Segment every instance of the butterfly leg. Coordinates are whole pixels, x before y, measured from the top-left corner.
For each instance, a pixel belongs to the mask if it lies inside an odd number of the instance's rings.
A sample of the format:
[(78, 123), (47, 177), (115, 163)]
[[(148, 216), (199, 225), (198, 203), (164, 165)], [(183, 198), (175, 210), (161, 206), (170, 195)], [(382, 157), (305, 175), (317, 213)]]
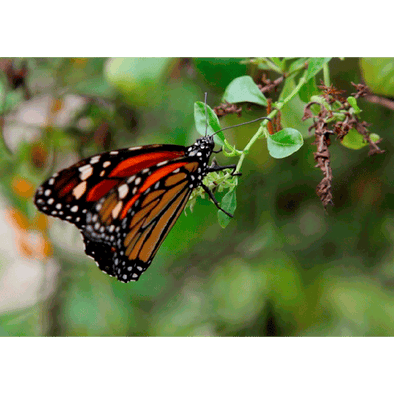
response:
[(211, 166), (207, 168), (207, 172), (216, 172), (225, 169), (233, 169), (232, 173), (230, 174), (233, 176), (240, 176), (243, 174), (239, 173), (235, 173), (236, 165), (234, 164), (226, 166), (220, 166), (215, 162), (213, 162)]
[(220, 207), (220, 206), (213, 193), (212, 192), (206, 185), (202, 184), (201, 185), (204, 190), (208, 195), (214, 203), (219, 210), (220, 210), (231, 218), (233, 218), (233, 215), (229, 213)]

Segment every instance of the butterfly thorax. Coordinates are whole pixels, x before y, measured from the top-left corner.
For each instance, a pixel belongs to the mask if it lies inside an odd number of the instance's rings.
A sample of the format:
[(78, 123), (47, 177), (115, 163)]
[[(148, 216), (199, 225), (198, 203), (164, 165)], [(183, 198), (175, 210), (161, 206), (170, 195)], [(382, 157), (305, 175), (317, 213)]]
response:
[(206, 175), (209, 159), (213, 151), (215, 145), (214, 143), (213, 136), (208, 136), (197, 139), (194, 144), (187, 148), (186, 155), (189, 157), (197, 158), (200, 163), (197, 179), (193, 187), (197, 187), (201, 184), (202, 178)]

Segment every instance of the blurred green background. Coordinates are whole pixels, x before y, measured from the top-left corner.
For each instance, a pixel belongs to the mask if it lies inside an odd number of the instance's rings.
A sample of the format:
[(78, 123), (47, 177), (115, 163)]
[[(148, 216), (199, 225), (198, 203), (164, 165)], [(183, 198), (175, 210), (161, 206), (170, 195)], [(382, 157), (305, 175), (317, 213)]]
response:
[[(333, 174), (333, 206), (326, 213), (314, 191), (322, 176), (315, 167), (313, 138), (306, 139), (303, 147), (287, 159), (276, 160), (269, 156), (264, 138), (258, 141), (245, 160), (237, 193), (238, 206), (234, 218), (224, 230), (219, 226), (215, 206), (207, 199), (198, 199), (193, 211), (182, 214), (160, 249), (148, 271), (135, 283), (123, 284), (103, 274), (85, 254), (78, 230), (68, 223), (38, 214), (32, 202), (35, 188), (52, 173), (92, 154), (106, 150), (153, 143), (192, 144), (198, 136), (194, 128), (193, 105), (207, 94), (210, 107), (219, 105), (225, 88), (236, 77), (246, 74), (258, 79), (260, 71), (236, 58), (117, 58), (111, 59), (91, 58), (39, 59), (1, 59), (1, 125), (2, 136), (0, 164), (1, 199), (0, 210), (0, 336), (390, 336), (394, 334), (394, 266), (393, 262), (394, 220), (393, 165), (394, 123), (393, 110), (381, 105), (359, 99), (363, 119), (372, 125), (368, 129), (384, 138), (380, 146), (387, 153), (369, 157), (368, 148), (350, 151), (333, 139), (330, 149)], [(329, 65), (333, 84), (349, 94), (355, 91), (351, 84), (366, 81), (375, 93), (394, 96), (393, 59), (360, 59), (332, 59)], [(307, 127), (301, 120), (305, 104), (296, 96), (283, 115), (283, 123), (307, 135)], [(255, 119), (266, 114), (264, 107), (244, 105), (241, 119), (233, 114), (220, 119), (223, 127)], [(256, 124), (226, 131), (226, 138), (238, 148), (243, 148), (256, 131)], [(219, 164), (237, 162), (217, 153)], [(278, 76), (267, 75), (272, 81)]]

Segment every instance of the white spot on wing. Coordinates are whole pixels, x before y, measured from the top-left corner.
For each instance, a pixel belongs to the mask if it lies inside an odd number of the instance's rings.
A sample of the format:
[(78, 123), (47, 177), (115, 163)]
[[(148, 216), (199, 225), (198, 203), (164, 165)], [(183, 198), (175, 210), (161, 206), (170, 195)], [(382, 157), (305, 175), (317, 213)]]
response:
[(79, 169), (80, 173), (81, 171), (80, 178), (81, 180), (85, 180), (91, 176), (93, 172), (93, 167), (89, 164), (80, 168)]
[(127, 185), (128, 184), (124, 184), (122, 185), (118, 188), (119, 198), (122, 199), (127, 195), (129, 189)]
[(79, 168), (79, 170), (81, 173), (86, 171), (87, 169), (92, 168), (90, 164), (87, 164)]
[(112, 216), (114, 219), (117, 218), (123, 205), (122, 201), (119, 201), (115, 207), (112, 211)]
[(100, 157), (102, 156), (99, 155), (97, 156), (95, 156), (91, 158), (90, 163), (93, 164), (94, 164), (100, 161)]
[(86, 185), (87, 185), (86, 181), (84, 181), (74, 188), (72, 193), (76, 199), (77, 199), (81, 198), (84, 193), (85, 193), (86, 189)]

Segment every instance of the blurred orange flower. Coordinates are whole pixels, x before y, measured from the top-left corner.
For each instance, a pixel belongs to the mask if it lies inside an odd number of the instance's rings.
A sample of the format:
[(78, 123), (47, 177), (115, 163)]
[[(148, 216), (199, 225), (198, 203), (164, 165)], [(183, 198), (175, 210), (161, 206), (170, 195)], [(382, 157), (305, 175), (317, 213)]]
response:
[(35, 189), (33, 183), (19, 176), (15, 176), (12, 181), (11, 187), (15, 194), (19, 196), (27, 199), (32, 197), (34, 194)]
[[(44, 260), (53, 254), (53, 250), (51, 242), (47, 236), (42, 232), (46, 232), (48, 225), (47, 218), (41, 213), (37, 215), (33, 222), (33, 226), (30, 226), (28, 218), (21, 212), (14, 208), (10, 208), (6, 214), (6, 219), (15, 232), (16, 243), (19, 253), (24, 257), (30, 257)], [(31, 227), (38, 229), (39, 233), (34, 234), (29, 231)]]

